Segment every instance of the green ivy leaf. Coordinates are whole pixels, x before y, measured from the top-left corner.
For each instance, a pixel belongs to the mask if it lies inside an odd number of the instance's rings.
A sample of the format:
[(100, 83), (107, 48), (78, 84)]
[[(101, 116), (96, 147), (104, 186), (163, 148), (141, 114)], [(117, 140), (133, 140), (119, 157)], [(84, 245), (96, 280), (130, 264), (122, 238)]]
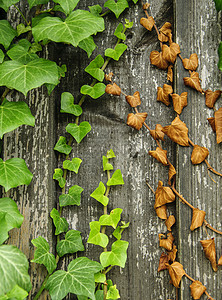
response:
[(55, 42), (63, 42), (72, 44), (75, 48), (79, 43), (79, 42), (83, 40), (91, 35), (95, 34), (104, 30), (104, 22), (103, 18), (95, 16), (87, 11), (80, 10), (76, 10), (69, 15), (64, 21), (57, 17), (46, 17), (41, 20), (32, 30), (35, 41), (40, 41), (45, 39), (49, 39)]
[(18, 0), (0, 0), (0, 7), (2, 8), (7, 12), (10, 6), (15, 4), (20, 1)]
[(100, 69), (103, 65), (104, 64), (104, 60), (102, 56), (100, 55), (98, 55), (94, 60), (90, 62), (90, 63), (85, 69), (86, 72), (88, 73), (97, 80), (102, 82), (104, 78), (104, 71)]
[(70, 14), (70, 12), (72, 12), (75, 8), (80, 0), (52, 0), (56, 3), (59, 3), (64, 11), (66, 15)]
[(74, 102), (74, 98), (72, 94), (68, 92), (63, 92), (61, 96), (61, 108), (60, 112), (63, 113), (68, 113), (72, 114), (76, 116), (80, 116), (82, 113), (82, 109), (80, 105), (75, 105)]
[(218, 49), (219, 58), (218, 67), (222, 72), (222, 43), (221, 41)]
[(68, 272), (61, 270), (57, 271), (50, 276), (48, 280), (46, 285), (46, 289), (49, 290), (50, 295), (53, 300), (62, 300), (68, 293), (72, 293), (78, 295), (88, 296), (93, 300), (95, 300), (94, 291), (95, 289), (94, 274), (100, 271), (103, 267), (97, 262), (92, 261), (85, 257), (79, 257), (71, 262), (68, 266)]
[(39, 236), (38, 238), (34, 239), (31, 240), (32, 243), (36, 248), (34, 255), (34, 259), (30, 261), (35, 263), (42, 264), (46, 267), (49, 274), (50, 274), (56, 269), (57, 265), (55, 257), (53, 254), (49, 253), (49, 250), (50, 248), (48, 243), (43, 237)]
[(95, 274), (94, 277), (96, 284), (97, 282), (100, 283), (104, 283), (106, 280), (106, 275), (103, 273), (99, 272)]
[(48, 83), (58, 85), (58, 69), (56, 63), (45, 59), (40, 58), (29, 62), (27, 64), (23, 64), (17, 61), (7, 61), (0, 65), (0, 86), (6, 86), (10, 88), (13, 88), (21, 92), (26, 96), (28, 91), (34, 88), (39, 87), (45, 83)]
[(216, 7), (217, 11), (218, 11), (222, 10), (222, 0), (214, 0)]
[(120, 220), (122, 211), (124, 211), (120, 208), (117, 208), (113, 210), (110, 213), (110, 215), (102, 215), (99, 220), (99, 223), (104, 226), (111, 226), (115, 229), (117, 225)]
[(114, 286), (110, 286), (108, 292), (107, 291), (107, 295), (106, 299), (110, 299), (114, 300), (115, 299), (119, 299), (120, 297), (118, 289), (117, 290), (116, 285), (112, 285)]
[(60, 187), (63, 188), (65, 186), (66, 182), (65, 178), (63, 178), (63, 173), (62, 169), (58, 168), (54, 170), (53, 179), (58, 181)]
[(31, 26), (26, 26), (22, 23), (20, 23), (17, 27), (17, 34), (18, 36), (22, 34), (32, 30)]
[(30, 62), (39, 58), (38, 55), (30, 53), (23, 48), (22, 46), (16, 45), (7, 52), (7, 55), (13, 60), (20, 62), (22, 64), (26, 64)]
[(129, 222), (127, 223), (123, 221), (121, 221), (122, 225), (117, 227), (112, 234), (113, 234), (113, 235), (116, 239), (120, 240), (122, 236), (122, 231), (123, 233), (124, 229), (128, 228), (130, 223)]
[[(8, 237), (8, 231), (9, 231), (14, 228), (20, 228), (21, 224), (22, 225), (24, 218), (20, 213), (15, 202), (12, 199), (8, 198), (0, 198), (0, 213), (4, 220), (6, 224), (2, 226), (0, 226), (0, 244), (2, 244)], [(4, 236), (6, 238), (1, 238)], [(0, 224), (2, 223), (0, 220)]]
[(114, 33), (115, 36), (119, 39), (125, 40), (126, 39), (126, 35), (122, 32), (124, 28), (122, 23), (120, 23), (117, 27)]
[(4, 187), (6, 192), (12, 188), (21, 185), (29, 185), (31, 181), (33, 176), (32, 174), (27, 167), (27, 166), (24, 160), (19, 158), (13, 158), (6, 161), (1, 160), (0, 158), (0, 184)]
[(81, 41), (78, 45), (78, 47), (85, 51), (87, 54), (89, 58), (96, 47), (97, 47), (92, 36), (89, 36), (89, 37)]
[(107, 150), (107, 157), (108, 159), (115, 158), (116, 157), (112, 149), (111, 148), (108, 152)]
[(79, 251), (83, 251), (85, 250), (83, 245), (81, 236), (81, 232), (76, 230), (71, 230), (67, 232), (65, 236), (65, 239), (58, 242), (56, 247), (58, 255), (61, 257), (69, 253), (75, 253)]
[(13, 300), (17, 299), (15, 300), (22, 300), (26, 299), (26, 298), (28, 295), (27, 291), (26, 291), (17, 285), (15, 285), (13, 289), (3, 296), (0, 296), (0, 300), (5, 300), (9, 299)]
[(81, 125), (73, 124), (74, 123), (69, 123), (66, 127), (66, 131), (71, 134), (78, 144), (79, 143), (80, 143), (85, 136), (91, 131), (91, 126), (88, 122), (84, 121), (79, 124)]
[(121, 171), (122, 170), (118, 169), (113, 173), (112, 177), (108, 180), (107, 185), (108, 186), (119, 185), (123, 185), (124, 183), (122, 176)]
[(35, 119), (32, 115), (30, 110), (28, 106), (25, 102), (10, 102), (6, 100), (5, 99), (2, 105), (0, 105), (0, 138), (2, 138), (5, 133), (12, 131), (20, 126), (25, 124), (27, 125), (34, 126), (35, 124)]
[(90, 232), (89, 237), (87, 241), (89, 243), (96, 245), (98, 245), (104, 248), (108, 245), (109, 240), (107, 235), (103, 233), (100, 233), (101, 223), (97, 221), (92, 221), (94, 222), (90, 222)]
[(29, 5), (30, 9), (34, 6), (36, 6), (40, 4), (45, 4), (49, 2), (49, 0), (28, 0)]
[(102, 83), (97, 83), (92, 87), (88, 85), (84, 85), (82, 86), (80, 91), (82, 94), (91, 96), (94, 99), (96, 99), (100, 97), (104, 94), (105, 94), (105, 91), (106, 85)]
[(32, 43), (30, 48), (29, 51), (31, 53), (35, 53), (41, 51), (42, 51), (42, 46), (40, 44), (33, 42), (35, 43)]
[(10, 245), (0, 245), (0, 276), (1, 280), (0, 291), (0, 295), (6, 294), (10, 291), (17, 285), (27, 291), (30, 291), (31, 285), (30, 277), (28, 273), (29, 264), (26, 257), (19, 249), (14, 246)]
[[(125, 19), (125, 25), (124, 23), (125, 28), (132, 28), (133, 26), (133, 22), (131, 22), (127, 19)], [(139, 0), (135, 0), (137, 1)], [(134, 3), (136, 3), (135, 1)]]
[(117, 0), (117, 2), (114, 0), (109, 0), (105, 2), (104, 7), (105, 7), (109, 8), (115, 15), (117, 19), (123, 11), (127, 8), (129, 7), (127, 0)]
[(114, 49), (110, 48), (106, 49), (105, 52), (105, 56), (109, 57), (117, 61), (118, 61), (121, 56), (127, 48), (127, 45), (126, 45), (122, 43), (117, 45), (116, 45)]
[(9, 236), (8, 235), (8, 228), (6, 218), (6, 213), (2, 212), (0, 212), (0, 229), (1, 227), (0, 232), (0, 245), (5, 241), (7, 240)]
[(68, 230), (69, 225), (66, 219), (65, 218), (61, 218), (59, 212), (54, 207), (53, 209), (50, 214), (50, 215), (53, 220), (53, 222), (56, 228), (55, 235), (58, 235), (64, 232), (67, 232)]
[(102, 265), (104, 268), (110, 265), (114, 265), (119, 266), (123, 268), (125, 267), (126, 260), (127, 258), (127, 253), (126, 253), (129, 243), (126, 241), (118, 240), (112, 244), (111, 251), (109, 251), (101, 253), (100, 257), (100, 261)]
[(68, 145), (65, 137), (61, 136), (60, 135), (59, 140), (56, 144), (54, 148), (54, 150), (58, 151), (59, 152), (67, 155), (72, 151), (72, 147)]
[(97, 4), (98, 5), (88, 6), (90, 10), (91, 13), (96, 16), (100, 16), (100, 14), (102, 11), (102, 7), (101, 6)]
[(97, 290), (95, 294), (96, 298), (96, 300), (103, 300), (104, 298), (103, 290)]
[(99, 183), (99, 187), (97, 188), (96, 189), (90, 196), (95, 199), (99, 202), (105, 206), (107, 206), (109, 201), (109, 198), (105, 196), (104, 195), (106, 191), (105, 185), (101, 182)]
[(78, 171), (81, 164), (82, 160), (78, 158), (73, 158), (72, 161), (68, 160), (65, 160), (63, 163), (63, 169), (67, 169), (67, 170), (75, 172), (77, 175), (78, 173)]
[(4, 59), (5, 55), (3, 51), (0, 49), (0, 63), (2, 63)]
[(81, 198), (81, 194), (83, 190), (84, 189), (77, 185), (75, 185), (69, 189), (68, 194), (63, 194), (59, 196), (59, 202), (61, 207), (71, 205), (75, 205), (79, 206), (80, 204)]
[(103, 171), (112, 170), (113, 170), (113, 168), (112, 164), (109, 163), (108, 161), (109, 161), (107, 157), (105, 156), (103, 156)]
[(7, 20), (0, 20), (0, 44), (2, 44), (6, 50), (9, 47), (12, 41), (17, 34), (16, 30), (13, 29), (10, 24)]

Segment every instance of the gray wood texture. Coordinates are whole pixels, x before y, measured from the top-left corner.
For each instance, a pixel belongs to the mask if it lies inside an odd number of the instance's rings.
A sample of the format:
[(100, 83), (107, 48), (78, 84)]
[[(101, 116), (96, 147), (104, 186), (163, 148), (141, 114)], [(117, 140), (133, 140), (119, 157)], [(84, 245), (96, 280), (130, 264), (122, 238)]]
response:
[[(67, 218), (71, 229), (81, 230), (86, 252), (80, 254), (97, 261), (102, 248), (86, 243), (89, 233), (89, 221), (98, 220), (103, 211), (102, 206), (89, 196), (101, 181), (106, 182), (106, 175), (102, 170), (102, 157), (111, 147), (117, 156), (113, 163), (115, 169), (120, 168), (125, 182), (124, 186), (111, 188), (108, 212), (117, 207), (123, 208), (123, 220), (132, 222), (129, 229), (124, 232), (123, 239), (129, 241), (128, 260), (124, 269), (114, 268), (109, 275), (120, 291), (121, 299), (126, 300), (176, 299), (176, 290), (169, 282), (170, 278), (167, 272), (157, 272), (160, 254), (164, 251), (159, 247), (158, 233), (166, 233), (164, 222), (157, 218), (154, 209), (154, 196), (146, 185), (146, 179), (155, 190), (160, 179), (167, 185), (168, 177), (168, 170), (148, 155), (148, 151), (156, 149), (156, 144), (144, 127), (139, 133), (126, 125), (127, 114), (133, 111), (126, 102), (123, 96), (117, 97), (106, 95), (97, 100), (87, 99), (83, 106), (81, 121), (86, 120), (90, 122), (92, 130), (80, 144), (73, 143), (72, 157), (78, 157), (83, 160), (79, 175), (68, 175), (68, 187), (78, 183), (83, 189), (81, 207), (68, 207), (63, 210), (63, 216)], [(14, 189), (8, 195), (16, 200), (25, 220), (20, 230), (11, 230), (9, 242), (18, 246), (31, 261), (35, 250), (30, 240), (41, 235), (49, 241), (52, 251), (55, 252), (54, 230), (49, 215), (53, 207), (57, 207), (58, 200), (61, 190), (52, 179), (54, 168), (61, 167), (64, 158), (54, 153), (53, 148), (60, 135), (69, 137), (65, 132), (66, 125), (75, 120), (60, 113), (60, 93), (67, 91), (73, 93), (76, 103), (80, 98), (80, 87), (91, 82), (90, 76), (83, 71), (90, 61), (82, 50), (66, 45), (56, 45), (51, 43), (43, 54), (60, 64), (66, 63), (68, 71), (66, 76), (49, 98), (44, 87), (29, 93), (26, 99), (37, 121), (34, 128), (24, 126), (5, 136), (3, 158), (7, 159), (13, 157), (23, 157), (34, 175), (31, 186)], [(151, 51), (160, 49), (155, 31), (147, 32), (139, 23), (140, 18), (144, 16), (140, 3), (136, 6), (131, 3), (130, 8), (118, 20), (110, 13), (106, 18), (106, 31), (95, 38), (98, 48), (93, 54), (91, 58), (103, 53), (106, 48), (115, 46), (116, 39), (113, 35), (116, 26), (126, 18), (134, 22), (134, 27), (127, 32), (127, 50), (118, 63), (112, 60), (105, 71), (114, 73), (114, 79), (128, 95), (139, 89), (142, 100), (140, 111), (148, 113), (147, 123), (153, 130), (157, 122), (164, 126), (170, 124), (175, 116), (172, 106), (168, 107), (156, 100), (157, 87), (166, 83), (166, 72), (157, 69), (150, 64), (149, 56)], [(174, 29), (174, 39), (180, 44), (182, 57), (187, 57), (195, 51), (199, 56), (199, 70), (203, 88), (221, 89), (221, 73), (217, 68), (217, 48), (221, 35), (221, 17), (217, 15), (213, 0), (196, 1), (161, 0), (151, 2), (150, 12), (155, 19), (157, 26), (161, 27), (166, 21), (170, 21)], [(221, 229), (221, 178), (211, 175), (217, 184), (212, 181), (208, 175), (206, 165), (192, 166), (190, 160), (191, 148), (178, 147), (166, 137), (162, 147), (167, 150), (169, 159), (177, 168), (177, 187), (187, 200), (199, 208), (206, 210), (209, 223)], [(189, 275), (205, 284), (214, 299), (221, 299), (220, 283), (222, 278), (221, 269), (215, 274), (204, 256), (199, 240), (206, 239), (205, 231), (200, 229), (190, 233), (191, 211), (177, 200), (177, 205), (169, 205), (170, 214), (176, 214), (177, 222), (173, 230), (178, 248), (178, 258)], [(174, 92), (188, 91), (188, 105), (180, 117), (188, 125), (190, 137), (194, 142), (210, 149), (209, 163), (218, 170), (221, 170), (221, 145), (217, 145), (215, 137), (206, 119), (214, 114), (205, 105), (204, 96), (183, 85), (183, 77), (188, 74), (182, 67), (181, 62), (178, 58), (175, 73)], [(29, 300), (33, 298), (46, 273), (43, 267), (30, 263), (30, 271), (33, 287)], [(177, 299), (191, 299), (189, 286), (190, 282), (184, 277)], [(221, 256), (221, 238), (208, 230), (209, 236), (215, 236), (216, 240), (218, 257)], [(105, 2), (92, 0), (81, 0), (78, 8)], [(19, 19), (18, 13), (12, 8), (9, 14), (15, 27)], [(13, 92), (8, 98), (14, 100), (24, 100), (24, 97)], [(59, 264), (62, 268), (66, 267), (71, 258), (66, 258)], [(26, 12), (27, 7), (24, 1), (21, 5), (22, 11)], [(45, 292), (40, 299), (49, 299)], [(221, 106), (221, 98), (216, 107)], [(76, 299), (71, 294), (68, 299)]]

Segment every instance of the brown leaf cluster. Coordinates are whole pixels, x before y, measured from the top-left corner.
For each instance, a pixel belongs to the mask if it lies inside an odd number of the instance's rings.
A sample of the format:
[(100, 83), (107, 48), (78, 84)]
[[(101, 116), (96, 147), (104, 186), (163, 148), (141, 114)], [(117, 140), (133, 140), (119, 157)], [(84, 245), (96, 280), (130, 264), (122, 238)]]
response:
[(133, 95), (134, 96), (129, 95), (125, 96), (125, 98), (128, 103), (131, 107), (136, 107), (141, 104), (140, 94), (137, 90)]
[(165, 222), (165, 226), (166, 225), (168, 231), (172, 231), (171, 227), (175, 224), (176, 221), (174, 216), (172, 215), (171, 214)]
[(158, 37), (159, 41), (163, 42), (167, 42), (169, 41), (169, 37), (172, 31), (171, 28), (171, 23), (167, 22), (160, 28)]
[(147, 115), (147, 113), (135, 113), (137, 114), (130, 113), (129, 115), (128, 113), (127, 120), (127, 125), (128, 125), (138, 130), (140, 130), (142, 127), (144, 122), (145, 122)]
[(221, 91), (219, 90), (214, 91), (214, 92), (209, 89), (205, 91), (205, 103), (207, 107), (212, 108), (213, 108), (215, 103), (220, 96), (221, 95)]
[(163, 58), (169, 62), (173, 64), (174, 64), (175, 60), (176, 60), (177, 56), (180, 52), (180, 48), (178, 44), (177, 43), (173, 43), (169, 46), (168, 46), (164, 44), (162, 48)]
[(210, 260), (211, 264), (212, 267), (215, 272), (217, 271), (216, 253), (214, 238), (212, 238), (208, 240), (201, 240), (200, 242), (203, 248), (206, 258)]
[(190, 228), (191, 231), (195, 230), (197, 228), (201, 227), (203, 223), (205, 218), (206, 212), (202, 210), (197, 209), (199, 208), (194, 208), (193, 211), (192, 220)]
[(171, 181), (174, 176), (175, 174), (176, 176), (176, 171), (174, 167), (170, 162), (169, 164), (168, 179), (168, 184), (171, 185)]
[(162, 131), (163, 127), (159, 124), (156, 124), (155, 130), (151, 130), (150, 133), (152, 137), (156, 140), (164, 140), (164, 133)]
[(205, 160), (209, 154), (209, 150), (206, 148), (198, 145), (194, 145), (191, 157), (192, 164), (199, 164)]
[(164, 88), (158, 87), (157, 90), (157, 101), (161, 101), (162, 102), (166, 105), (169, 106), (170, 103), (169, 98), (170, 94), (174, 93), (173, 92), (173, 89), (171, 85), (164, 84), (163, 87)]
[(167, 269), (168, 267), (169, 274), (171, 278), (172, 284), (177, 288), (179, 288), (179, 285), (182, 278), (185, 273), (185, 270), (183, 269), (183, 265), (177, 262), (172, 263), (171, 265), (167, 264)]
[(216, 132), (217, 142), (218, 144), (222, 142), (222, 107), (218, 109), (215, 113), (215, 126)]
[(153, 27), (155, 22), (152, 16), (147, 17), (149, 18), (144, 18), (144, 17), (140, 19), (140, 24), (145, 28), (150, 31), (151, 31)]
[(187, 106), (187, 92), (183, 92), (182, 94), (181, 92), (181, 95), (176, 94), (172, 94), (172, 97), (174, 110), (177, 114), (181, 114), (181, 113), (183, 109), (183, 108)]
[(115, 83), (111, 84), (108, 84), (105, 89), (105, 92), (108, 94), (116, 95), (120, 96), (121, 92), (121, 88)]
[(159, 69), (163, 69), (164, 70), (168, 68), (168, 64), (167, 60), (164, 59), (163, 56), (162, 52), (154, 51), (153, 50), (150, 54), (150, 60), (151, 64), (152, 64), (159, 68)]
[(166, 236), (163, 234), (159, 234), (159, 246), (164, 248), (169, 251), (171, 251), (173, 247), (173, 244), (174, 238), (171, 232), (170, 231), (167, 235), (167, 239)]
[(176, 259), (177, 250), (176, 245), (173, 245), (173, 247), (171, 251), (167, 251), (168, 257), (171, 262), (174, 262)]
[(167, 76), (167, 80), (169, 80), (172, 84), (173, 80), (173, 65), (170, 65), (168, 68)]
[(199, 73), (198, 73), (194, 71), (195, 72), (191, 72), (190, 77), (185, 77), (183, 78), (184, 82), (185, 85), (189, 86), (194, 89), (200, 92), (201, 93), (203, 92), (200, 82)]
[(108, 81), (112, 82), (113, 72), (108, 73), (110, 74), (105, 74), (105, 80)]
[(190, 286), (191, 291), (191, 295), (195, 300), (200, 299), (200, 298), (207, 289), (202, 283), (198, 281), (194, 281)]
[(162, 131), (173, 141), (177, 143), (182, 146), (189, 146), (188, 137), (188, 129), (185, 123), (181, 121), (179, 117), (178, 116), (172, 121), (171, 125), (170, 125), (163, 127)]
[(149, 151), (149, 155), (150, 155), (156, 159), (161, 163), (166, 166), (167, 164), (168, 166), (167, 157), (167, 151), (162, 149), (163, 148), (157, 147), (155, 151)]
[(164, 187), (162, 181), (159, 181), (158, 186), (155, 193), (155, 204), (154, 208), (156, 208), (166, 204), (166, 203), (170, 203), (174, 201), (175, 199), (175, 195), (172, 191), (170, 187)]
[(191, 54), (189, 59), (186, 58), (182, 60), (182, 61), (184, 68), (192, 71), (196, 71), (196, 70), (198, 66), (198, 57), (196, 53), (192, 54)]

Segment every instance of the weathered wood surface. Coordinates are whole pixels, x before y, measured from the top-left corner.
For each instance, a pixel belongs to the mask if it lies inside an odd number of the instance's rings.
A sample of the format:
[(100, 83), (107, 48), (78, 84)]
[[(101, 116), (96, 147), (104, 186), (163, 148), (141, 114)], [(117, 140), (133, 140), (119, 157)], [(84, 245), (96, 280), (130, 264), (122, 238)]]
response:
[[(71, 229), (81, 230), (86, 248), (85, 256), (97, 260), (102, 249), (86, 243), (89, 232), (89, 222), (98, 219), (103, 212), (101, 205), (89, 196), (101, 180), (106, 183), (106, 176), (102, 170), (102, 155), (112, 147), (117, 157), (114, 162), (114, 167), (121, 169), (125, 182), (125, 186), (111, 188), (109, 211), (117, 207), (123, 208), (123, 219), (131, 222), (130, 228), (124, 232), (123, 238), (129, 242), (128, 257), (126, 268), (121, 270), (117, 267), (110, 272), (110, 277), (120, 290), (122, 300), (148, 299), (176, 299), (176, 290), (169, 282), (169, 275), (165, 272), (158, 273), (157, 269), (161, 250), (158, 245), (158, 233), (166, 232), (164, 222), (158, 219), (153, 208), (154, 196), (145, 184), (146, 178), (155, 190), (160, 179), (167, 185), (167, 169), (150, 157), (147, 151), (156, 149), (156, 145), (144, 128), (139, 133), (126, 126), (127, 115), (131, 110), (123, 96), (118, 98), (105, 95), (99, 100), (87, 100), (83, 107), (84, 113), (80, 121), (87, 120), (92, 126), (92, 130), (79, 146), (73, 144), (73, 157), (80, 157), (83, 161), (79, 174), (68, 177), (68, 185), (78, 184), (84, 188), (81, 206), (64, 209), (63, 214), (68, 219)], [(90, 77), (83, 71), (90, 61), (82, 50), (66, 45), (52, 45), (47, 48), (45, 55), (59, 63), (66, 63), (68, 70), (67, 75), (49, 98), (44, 88), (33, 91), (28, 95), (27, 100), (36, 119), (36, 128), (22, 127), (11, 134), (7, 134), (4, 140), (4, 160), (15, 156), (24, 158), (34, 175), (31, 186), (14, 189), (9, 195), (17, 201), (25, 219), (21, 229), (11, 231), (9, 242), (15, 244), (26, 254), (29, 259), (33, 258), (34, 249), (30, 240), (41, 235), (49, 241), (52, 251), (55, 251), (55, 241), (52, 237), (53, 229), (49, 214), (52, 208), (57, 206), (60, 190), (52, 180), (53, 169), (61, 166), (62, 159), (53, 152), (53, 148), (60, 135), (65, 135), (65, 127), (72, 119), (60, 114), (60, 96), (62, 92), (69, 91), (74, 95), (76, 102), (80, 99), (80, 86), (90, 82)], [(221, 19), (217, 16), (213, 0), (204, 0), (200, 3), (196, 0), (181, 1), (181, 0), (151, 1), (151, 12), (159, 28), (168, 20), (173, 24), (176, 40), (180, 44), (183, 58), (196, 51), (200, 59), (199, 70), (203, 88), (221, 89), (221, 73), (216, 69), (217, 57), (216, 50), (221, 33)], [(147, 124), (154, 129), (156, 122), (167, 125), (175, 118), (172, 106), (168, 107), (156, 101), (156, 89), (166, 83), (166, 73), (150, 65), (149, 57), (151, 50), (160, 50), (155, 32), (148, 32), (139, 25), (139, 18), (145, 16), (139, 3), (120, 16), (120, 22), (126, 18), (134, 21), (135, 26), (127, 33), (128, 49), (119, 62), (111, 62), (106, 70), (115, 73), (115, 80), (128, 95), (139, 89), (142, 99), (141, 111), (148, 111)], [(206, 165), (192, 167), (190, 160), (191, 148), (176, 147), (167, 137), (163, 148), (168, 150), (169, 159), (177, 166), (177, 187), (191, 203), (207, 211), (207, 221), (221, 229), (221, 179), (212, 175), (217, 184), (208, 177)], [(174, 232), (179, 250), (178, 257), (190, 276), (205, 283), (211, 295), (216, 299), (221, 299), (220, 285), (221, 279), (221, 270), (214, 274), (209, 263), (204, 257), (199, 240), (207, 238), (203, 229), (190, 233), (191, 210), (179, 203), (176, 207), (177, 221)], [(206, 118), (212, 116), (213, 112), (205, 106), (204, 97), (192, 90), (184, 87), (183, 78), (186, 73), (178, 60), (175, 77), (175, 92), (189, 91), (189, 104), (180, 117), (188, 124), (191, 140), (212, 150), (208, 160), (212, 166), (221, 170), (221, 145), (217, 145)], [(115, 29), (119, 22), (111, 14), (106, 17), (106, 31), (95, 38), (98, 48), (93, 55), (102, 54), (107, 47), (114, 47), (116, 39), (113, 35)], [(44, 268), (31, 263), (29, 271), (32, 275), (33, 289), (29, 299), (32, 299), (45, 275)], [(184, 279), (179, 295), (180, 299), (191, 299), (188, 280)], [(81, 0), (79, 8), (104, 2), (92, 0)], [(15, 25), (19, 17), (13, 8), (9, 13)], [(221, 238), (216, 236), (218, 255), (221, 255)], [(16, 96), (14, 92), (10, 97), (23, 100), (22, 95)], [(170, 205), (169, 209), (171, 213), (175, 213), (175, 205)], [(68, 259), (61, 265), (65, 268), (68, 263)], [(40, 299), (48, 299), (45, 294)], [(69, 299), (76, 299), (72, 294)], [(21, 8), (25, 11), (25, 3)]]

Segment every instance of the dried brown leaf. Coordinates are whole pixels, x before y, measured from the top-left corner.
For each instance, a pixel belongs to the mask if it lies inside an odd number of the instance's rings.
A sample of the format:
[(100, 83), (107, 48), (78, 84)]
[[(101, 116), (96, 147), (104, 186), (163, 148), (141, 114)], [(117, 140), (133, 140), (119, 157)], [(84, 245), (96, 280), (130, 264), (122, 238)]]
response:
[(128, 125), (138, 130), (140, 130), (142, 128), (143, 124), (144, 123), (147, 116), (147, 113), (135, 113), (137, 114), (130, 113), (129, 115), (128, 113), (127, 120), (127, 125)]
[(166, 203), (170, 203), (174, 201), (175, 199), (175, 195), (172, 191), (170, 187), (164, 187), (162, 181), (159, 181), (158, 186), (155, 193), (155, 204), (154, 208), (156, 208), (166, 204)]
[(170, 80), (168, 81), (173, 82), (173, 65), (170, 65), (168, 68), (167, 76), (167, 80)]
[(198, 281), (194, 281), (190, 286), (191, 291), (191, 295), (195, 300), (200, 299), (200, 298), (207, 289), (202, 283)]
[(176, 258), (177, 250), (176, 245), (173, 245), (173, 247), (171, 251), (167, 251), (168, 256), (170, 261), (174, 262)]
[(166, 236), (163, 234), (159, 234), (159, 246), (164, 248), (169, 251), (171, 251), (172, 250), (174, 238), (171, 232), (167, 234), (167, 239)]
[(201, 227), (203, 223), (205, 218), (206, 212), (202, 210), (200, 210), (197, 208), (193, 208), (192, 222), (190, 228), (191, 231), (195, 230), (197, 228)]
[(171, 125), (163, 127), (162, 131), (173, 141), (177, 143), (182, 146), (189, 146), (188, 137), (188, 129), (185, 123), (181, 121), (179, 117), (178, 116), (172, 121)]
[(161, 163), (166, 166), (167, 164), (168, 166), (167, 157), (167, 151), (162, 149), (159, 147), (157, 147), (155, 151), (149, 151), (149, 155), (150, 155), (156, 159)]
[(167, 230), (170, 231), (171, 231), (171, 227), (175, 224), (176, 221), (174, 216), (172, 215), (171, 214), (165, 222), (166, 227), (167, 225)]
[(143, 10), (147, 10), (150, 6), (150, 3), (146, 2), (147, 3), (143, 4)]
[(215, 126), (216, 132), (217, 142), (218, 144), (222, 142), (222, 107), (218, 109), (215, 113)]
[(162, 131), (163, 127), (159, 124), (156, 124), (155, 130), (151, 130), (150, 133), (152, 137), (156, 140), (164, 140), (164, 133)]
[(170, 33), (171, 35), (171, 23), (167, 22), (160, 28), (159, 32), (160, 32), (158, 36), (158, 39), (162, 42), (168, 42), (169, 38), (170, 37), (168, 37)]
[(121, 92), (121, 88), (115, 83), (111, 84), (108, 84), (105, 89), (105, 92), (108, 94), (116, 95), (120, 96)]
[(162, 205), (162, 206), (155, 208), (156, 213), (159, 218), (165, 220), (167, 219), (167, 209), (166, 205)]
[(182, 61), (184, 68), (192, 71), (196, 71), (196, 70), (198, 66), (198, 57), (196, 53), (192, 54), (191, 54), (189, 59), (186, 58), (182, 60)]
[(174, 109), (177, 114), (181, 114), (181, 113), (183, 109), (183, 108), (187, 106), (187, 92), (183, 92), (182, 94), (181, 92), (181, 95), (176, 94), (172, 94), (173, 105)]
[(141, 104), (140, 94), (137, 90), (133, 95), (134, 96), (129, 95), (125, 96), (126, 100), (131, 107), (136, 107)]
[(206, 258), (210, 260), (212, 267), (215, 272), (217, 271), (216, 252), (214, 238), (212, 238), (208, 240), (204, 240), (200, 241), (201, 244), (203, 248)]
[(167, 266), (173, 285), (177, 288), (179, 288), (179, 285), (182, 278), (185, 273), (185, 270), (183, 269), (183, 265), (177, 262), (172, 263), (171, 265), (167, 264)]
[(214, 91), (214, 92), (209, 89), (205, 91), (205, 103), (207, 107), (212, 108), (213, 108), (216, 101), (220, 96), (222, 92), (219, 90)]
[(176, 171), (173, 165), (171, 163), (169, 164), (168, 179), (168, 184), (171, 185), (171, 181), (174, 175), (176, 175)]
[(202, 93), (203, 91), (201, 87), (200, 82), (199, 73), (195, 72), (192, 72), (190, 76), (191, 77), (186, 77), (182, 78), (184, 79), (184, 84), (191, 87), (192, 88)]
[(113, 72), (108, 73), (110, 74), (105, 74), (105, 80), (108, 81), (112, 82)]
[(212, 128), (213, 131), (216, 132), (215, 119), (215, 117), (212, 117), (207, 119)]
[(192, 164), (199, 164), (204, 161), (209, 154), (209, 150), (206, 148), (198, 145), (194, 145), (191, 157)]
[(221, 256), (218, 261), (218, 265), (221, 266), (222, 264), (222, 256)]
[(180, 48), (178, 44), (176, 43), (171, 43), (171, 44), (168, 48), (168, 46), (164, 44), (162, 48), (163, 58), (167, 60), (167, 61), (173, 63), (173, 65), (175, 61), (177, 57), (177, 56), (180, 52)]
[(163, 88), (159, 87), (157, 89), (157, 101), (161, 101), (162, 102), (166, 105), (169, 106), (170, 103), (169, 98), (170, 94), (172, 94), (173, 90), (172, 86), (170, 85), (165, 84), (164, 83)]
[(159, 272), (163, 270), (166, 270), (167, 268), (165, 264), (169, 262), (169, 259), (167, 254), (163, 252), (160, 257), (158, 269), (158, 273)]
[(151, 31), (153, 27), (155, 22), (152, 16), (147, 17), (149, 18), (144, 18), (144, 17), (140, 19), (140, 24), (145, 28), (150, 31)]
[(163, 57), (162, 54), (162, 52), (154, 51), (153, 50), (150, 54), (150, 58), (151, 64), (152, 64), (159, 68), (160, 69), (165, 69), (163, 70), (167, 69), (169, 64), (168, 63)]

